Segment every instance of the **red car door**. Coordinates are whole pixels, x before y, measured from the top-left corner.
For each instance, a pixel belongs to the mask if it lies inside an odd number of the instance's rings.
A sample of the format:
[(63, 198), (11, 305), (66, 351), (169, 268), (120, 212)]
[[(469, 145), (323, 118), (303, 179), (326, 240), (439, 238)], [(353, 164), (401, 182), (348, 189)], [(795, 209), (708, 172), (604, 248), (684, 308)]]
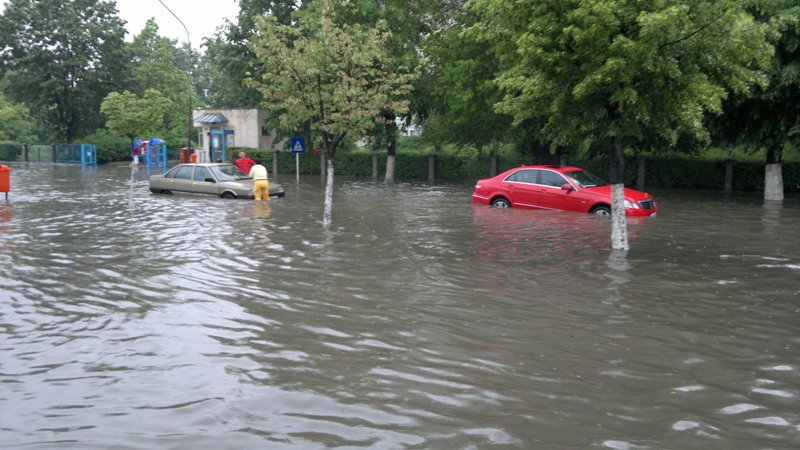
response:
[[(546, 209), (565, 211), (585, 211), (586, 208), (580, 194), (574, 188), (565, 177), (555, 171), (545, 170), (541, 170), (539, 182), (541, 189), (540, 193), (542, 205)], [(566, 184), (573, 187), (573, 189), (565, 189), (561, 188)]]
[(521, 208), (538, 209), (542, 207), (541, 190), (541, 186), (537, 184), (538, 170), (526, 169), (521, 169), (512, 174), (504, 180), (510, 201), (515, 208)]

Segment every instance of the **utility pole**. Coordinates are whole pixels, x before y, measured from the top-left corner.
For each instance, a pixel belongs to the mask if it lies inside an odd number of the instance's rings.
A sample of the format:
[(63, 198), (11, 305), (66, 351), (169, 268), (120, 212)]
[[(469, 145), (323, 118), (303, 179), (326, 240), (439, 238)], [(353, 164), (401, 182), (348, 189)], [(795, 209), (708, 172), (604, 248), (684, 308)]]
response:
[(178, 16), (161, 0), (158, 0), (178, 21), (184, 29), (187, 35), (187, 40), (189, 63), (188, 74), (188, 120), (187, 145), (190, 151), (192, 150), (192, 132), (193, 126), (192, 113), (192, 60), (192, 49), (188, 29)]

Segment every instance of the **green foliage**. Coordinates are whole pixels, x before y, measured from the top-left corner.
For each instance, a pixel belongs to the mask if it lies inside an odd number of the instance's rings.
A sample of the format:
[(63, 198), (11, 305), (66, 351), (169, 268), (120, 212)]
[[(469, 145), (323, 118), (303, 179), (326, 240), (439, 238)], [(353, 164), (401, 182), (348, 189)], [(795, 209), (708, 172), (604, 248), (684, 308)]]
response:
[(34, 2), (27, 0), (9, 0), (0, 19), (0, 70), (8, 77), (9, 84), (6, 93), (14, 101), (26, 105), (34, 117), (48, 126), (50, 133), (56, 141), (71, 143), (76, 136), (93, 131), (101, 125), (102, 119), (99, 113), (99, 105), (106, 94), (117, 88), (125, 75), (124, 66), (128, 59), (124, 45), (124, 23), (117, 17), (114, 3), (96, 0), (43, 0)]
[(0, 92), (0, 125), (0, 141), (10, 141), (20, 143), (30, 143), (35, 141), (34, 122), (28, 109), (24, 105), (12, 103)]
[(0, 141), (0, 161), (18, 161), (22, 160), (22, 145), (14, 142), (4, 141)]
[(137, 137), (142, 138), (148, 136), (165, 136), (168, 131), (164, 126), (163, 118), (167, 115), (172, 103), (169, 99), (164, 97), (160, 92), (154, 89), (148, 89), (143, 98), (138, 98), (134, 93), (127, 91), (121, 94), (114, 92), (108, 95), (101, 105), (101, 112), (107, 117), (106, 126), (114, 135), (127, 137), (131, 143)]
[[(116, 132), (131, 138), (158, 136), (175, 146), (185, 145), (190, 136), (188, 126), (190, 118), (189, 103), (196, 104), (195, 94), (189, 83), (189, 69), (194, 66), (190, 61), (189, 47), (179, 48), (176, 41), (159, 35), (157, 26), (151, 18), (129, 45), (133, 58), (129, 68), (130, 76), (129, 88), (119, 97), (114, 97), (114, 111), (110, 115), (103, 111), (109, 121), (107, 125)], [(118, 108), (122, 105), (129, 105), (130, 109)]]
[(259, 20), (259, 35), (254, 39), (255, 53), (265, 69), (251, 80), (251, 85), (256, 87), (265, 98), (265, 106), (275, 112), (283, 130), (301, 130), (309, 123), (313, 132), (320, 137), (328, 155), (333, 159), (338, 145), (349, 134), (355, 137), (364, 136), (380, 118), (381, 111), (390, 110), (401, 113), (406, 111), (408, 103), (405, 97), (410, 92), (413, 75), (392, 70), (391, 58), (385, 47), (390, 35), (383, 24), (367, 29), (357, 25), (337, 26), (332, 9), (326, 6), (319, 17), (300, 23), (302, 28), (280, 25), (274, 16), (268, 16)]
[(79, 140), (84, 143), (88, 143), (96, 145), (98, 163), (101, 164), (118, 161), (130, 161), (131, 157), (131, 143), (130, 139), (112, 133), (106, 130), (101, 129), (89, 135), (83, 137)]
[(775, 48), (775, 55), (766, 73), (770, 82), (765, 86), (760, 86), (752, 97), (734, 96), (726, 105), (725, 115), (719, 122), (721, 139), (730, 143), (745, 145), (752, 152), (766, 150), (766, 162), (779, 162), (786, 153), (798, 148), (800, 144), (800, 75), (800, 7), (796, 0), (752, 0), (749, 4), (749, 9), (759, 21), (770, 26), (769, 38)]
[(730, 92), (747, 93), (754, 86), (763, 85), (765, 80), (758, 68), (768, 64), (772, 49), (765, 40), (767, 28), (758, 23), (734, 0), (650, 0), (633, 2), (622, 0), (591, 2), (575, 0), (510, 2), (503, 0), (476, 0), (473, 5), (481, 20), (474, 30), (495, 47), (503, 70), (496, 81), (505, 94), (497, 109), (513, 116), (516, 125), (531, 117), (544, 120), (543, 133), (553, 145), (575, 146), (586, 140), (624, 140), (641, 143), (651, 133), (674, 145), (681, 135), (702, 141), (707, 138), (705, 115), (721, 112), (722, 102)]
[(426, 65), (431, 101), (424, 125), (426, 136), (438, 144), (451, 143), (462, 145), (486, 146), (499, 139), (508, 138), (511, 116), (496, 113), (493, 106), (503, 98), (494, 80), (500, 65), (493, 47), (488, 41), (477, 39), (476, 33), (465, 32), (465, 28), (474, 24), (475, 16), (459, 11), (451, 16), (456, 25), (445, 28), (425, 41), (425, 50), (434, 64)]

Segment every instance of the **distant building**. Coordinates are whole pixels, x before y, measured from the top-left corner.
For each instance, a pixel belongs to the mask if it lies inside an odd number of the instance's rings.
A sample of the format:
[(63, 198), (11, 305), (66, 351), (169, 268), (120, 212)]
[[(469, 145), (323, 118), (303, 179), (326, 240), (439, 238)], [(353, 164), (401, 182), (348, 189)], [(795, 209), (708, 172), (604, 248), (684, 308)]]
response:
[(193, 126), (200, 128), (198, 139), (199, 147), (198, 152), (198, 160), (202, 162), (210, 162), (220, 159), (227, 161), (235, 159), (237, 155), (231, 155), (228, 149), (232, 147), (248, 147), (262, 150), (271, 149), (277, 133), (267, 129), (265, 124), (268, 117), (268, 111), (256, 109), (196, 109), (193, 113)]
[(415, 122), (415, 118), (411, 118), (410, 123), (406, 123), (405, 119), (397, 116), (395, 120), (402, 136), (420, 136), (422, 133), (422, 127)]

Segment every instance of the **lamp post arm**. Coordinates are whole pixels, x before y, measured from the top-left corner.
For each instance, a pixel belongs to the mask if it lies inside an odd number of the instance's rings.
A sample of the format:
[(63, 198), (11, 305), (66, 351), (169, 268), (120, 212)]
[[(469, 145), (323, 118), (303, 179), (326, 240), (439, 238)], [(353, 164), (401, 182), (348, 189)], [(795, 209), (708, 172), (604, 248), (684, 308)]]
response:
[(188, 88), (188, 114), (188, 122), (187, 145), (191, 151), (192, 145), (192, 131), (193, 127), (192, 112), (192, 60), (192, 49), (190, 39), (190, 35), (187, 27), (182, 21), (162, 0), (158, 0), (176, 19), (184, 29), (187, 35), (187, 40), (189, 63), (189, 67), (187, 72), (189, 85)]

